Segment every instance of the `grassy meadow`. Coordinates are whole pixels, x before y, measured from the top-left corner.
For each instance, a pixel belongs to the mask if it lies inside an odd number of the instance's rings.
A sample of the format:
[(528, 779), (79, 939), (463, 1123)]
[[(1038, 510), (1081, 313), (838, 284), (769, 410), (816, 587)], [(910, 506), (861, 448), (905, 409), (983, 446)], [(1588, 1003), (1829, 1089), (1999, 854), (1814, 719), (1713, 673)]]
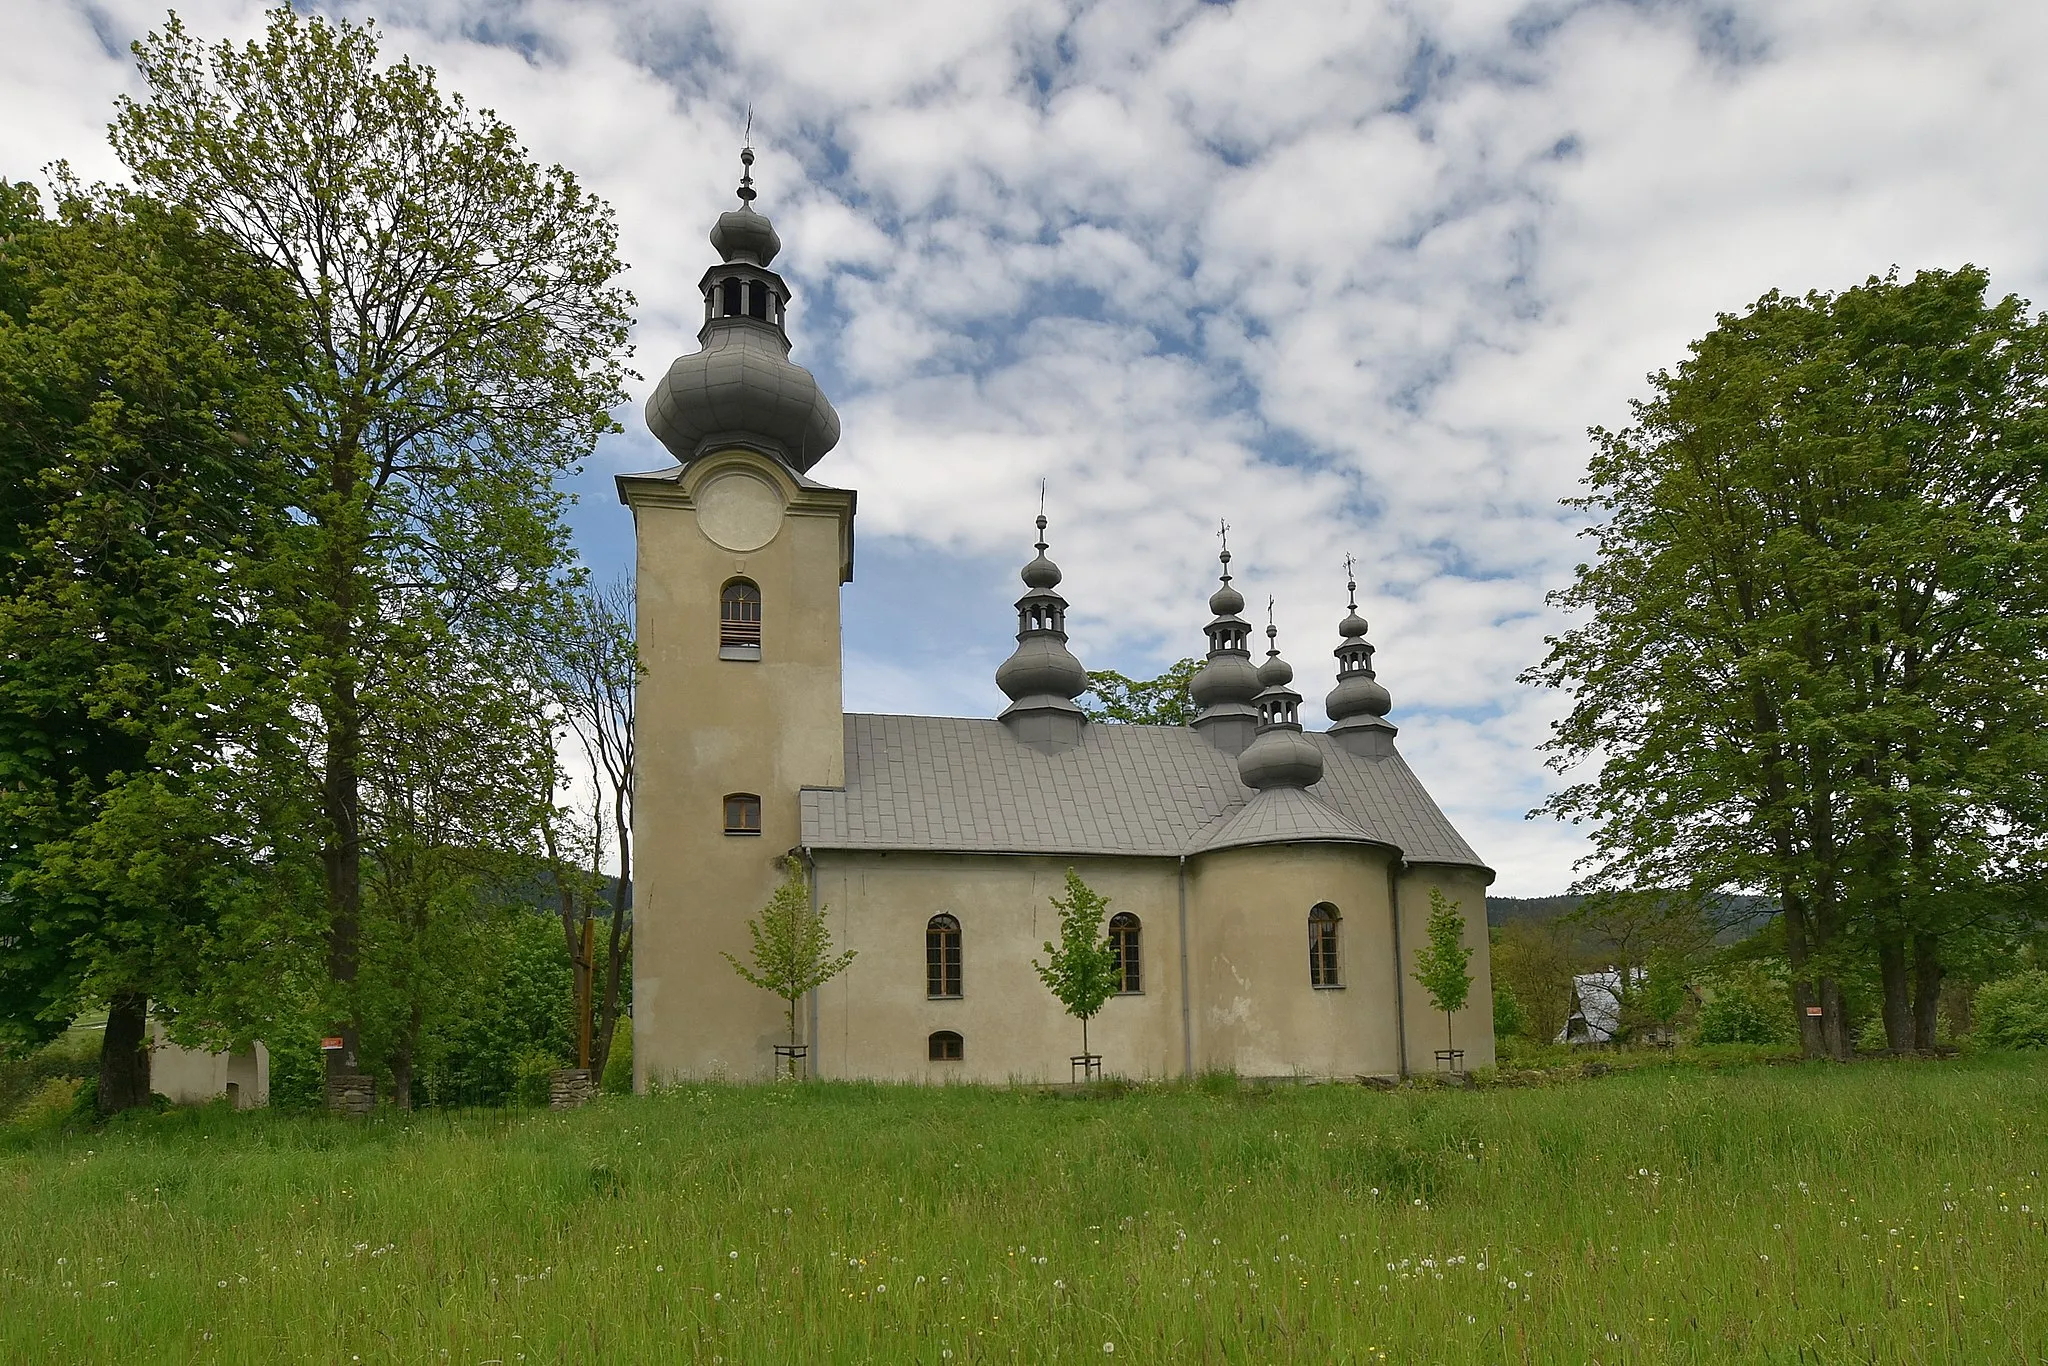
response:
[(2048, 1057), (1861, 1063), (1854, 1066), (1649, 1067), (1543, 1088), (1375, 1091), (1353, 1086), (1247, 1087), (1222, 1077), (1182, 1086), (1074, 1093), (833, 1085), (679, 1088), (648, 1098), (607, 1098), (581, 1112), (469, 1111), (348, 1121), (214, 1108), (128, 1118), (91, 1133), (0, 1132), (0, 1359), (9, 1362), (1599, 1362), (2039, 1362), (2048, 1359)]

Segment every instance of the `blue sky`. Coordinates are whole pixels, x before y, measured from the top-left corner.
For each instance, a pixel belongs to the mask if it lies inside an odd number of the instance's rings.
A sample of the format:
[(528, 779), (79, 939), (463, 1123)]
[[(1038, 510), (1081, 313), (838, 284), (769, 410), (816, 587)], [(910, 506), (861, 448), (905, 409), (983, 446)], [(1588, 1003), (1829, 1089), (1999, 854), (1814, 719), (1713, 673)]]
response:
[[(1623, 3), (985, 0), (398, 0), (320, 8), (381, 22), (387, 48), (438, 66), (446, 84), (506, 117), (541, 160), (565, 163), (616, 206), (638, 310), (635, 399), (692, 339), (707, 228), (731, 199), (743, 111), (753, 106), (761, 203), (783, 235), (797, 356), (836, 399), (846, 435), (814, 475), (861, 491), (857, 579), (846, 591), (846, 700), (850, 709), (992, 715), (1041, 478), (1082, 661), (1144, 675), (1200, 648), (1219, 516), (1230, 519), (1240, 588), (1275, 614), (1313, 725), (1330, 682), (1349, 553), (1406, 755), (1513, 895), (1561, 891), (1583, 846), (1575, 830), (1522, 818), (1556, 783), (1535, 752), (1563, 701), (1515, 682), (1562, 623), (1543, 602), (1582, 555), (1576, 517), (1558, 506), (1583, 476), (1588, 425), (1622, 425), (1648, 374), (1765, 290), (1839, 289), (1890, 267), (1985, 265), (1999, 290), (2045, 296), (2048, 6), (2011, 2)], [(115, 95), (134, 86), (124, 43), (163, 19), (158, 3), (0, 0), (0, 174), (27, 179), (61, 156), (89, 178), (116, 175), (102, 131)], [(632, 524), (611, 493), (611, 474), (665, 464), (632, 405), (577, 484), (577, 543), (600, 574), (628, 565)], [(202, 36), (254, 34), (262, 10), (240, 0), (185, 0), (179, 13)]]

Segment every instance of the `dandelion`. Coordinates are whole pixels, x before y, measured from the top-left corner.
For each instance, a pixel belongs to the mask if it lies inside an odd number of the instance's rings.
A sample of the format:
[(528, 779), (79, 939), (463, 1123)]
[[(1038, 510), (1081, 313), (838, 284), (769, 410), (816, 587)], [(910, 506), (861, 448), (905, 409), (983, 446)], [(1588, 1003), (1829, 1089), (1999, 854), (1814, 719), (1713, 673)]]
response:
[(722, 1292), (714, 1292), (714, 1301), (722, 1301)]
[(887, 1292), (887, 1288), (886, 1284), (878, 1284), (876, 1288), (876, 1294), (884, 1294)]
[(1103, 1352), (1106, 1354), (1113, 1354), (1115, 1350), (1115, 1346), (1113, 1342), (1106, 1341), (1103, 1345)]
[(734, 1250), (729, 1252), (729, 1259), (735, 1260), (739, 1257), (738, 1251)]

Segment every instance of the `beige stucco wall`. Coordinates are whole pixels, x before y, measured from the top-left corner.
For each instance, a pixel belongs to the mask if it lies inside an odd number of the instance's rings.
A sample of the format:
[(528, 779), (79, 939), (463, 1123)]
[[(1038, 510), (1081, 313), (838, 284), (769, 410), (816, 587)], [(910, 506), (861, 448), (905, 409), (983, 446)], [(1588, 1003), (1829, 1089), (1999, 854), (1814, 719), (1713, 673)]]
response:
[(178, 1104), (201, 1104), (227, 1095), (232, 1084), (237, 1108), (253, 1108), (267, 1104), (269, 1077), (268, 1049), (259, 1041), (247, 1049), (215, 1052), (188, 1048), (169, 1041), (154, 1020), (151, 1025), (150, 1089)]
[[(1190, 866), (1197, 1066), (1233, 1069), (1247, 1076), (1339, 1076), (1394, 1073), (1397, 1069), (1391, 921), (1386, 883), (1390, 851), (1373, 847), (1313, 844), (1224, 850), (1198, 857)], [(1308, 913), (1319, 901), (1334, 904), (1340, 911), (1340, 987), (1320, 988), (1311, 985), (1308, 950)]]
[[(1109, 913), (1129, 912), (1140, 918), (1142, 994), (1113, 997), (1088, 1027), (1089, 1049), (1102, 1056), (1105, 1074), (1141, 1078), (1178, 1076), (1183, 1070), (1177, 861), (1160, 859), (1020, 857), (929, 854), (817, 853), (817, 894), (838, 948), (853, 948), (859, 955), (845, 973), (816, 993), (816, 1062), (818, 1075), (911, 1081), (1065, 1081), (1071, 1079), (1070, 1057), (1081, 1052), (1081, 1027), (1051, 995), (1030, 964), (1059, 933), (1051, 898), (1062, 894), (1069, 866), (1110, 902)], [(925, 933), (931, 916), (952, 913), (962, 924), (962, 997), (949, 1000), (927, 999)], [(956, 1030), (964, 1039), (964, 1057), (956, 1062), (929, 1062), (927, 1039), (936, 1030)]]
[[(634, 485), (629, 492), (637, 529), (638, 641), (644, 672), (637, 700), (634, 988), (636, 1086), (651, 1078), (755, 1077), (784, 1031), (780, 1003), (736, 977), (720, 952), (747, 956), (745, 921), (763, 907), (779, 879), (775, 859), (799, 843), (798, 792), (805, 785), (837, 786), (845, 781), (840, 683), (840, 584), (850, 564), (852, 494), (801, 489), (776, 462), (749, 451), (708, 456), (689, 467), (679, 486)], [(742, 553), (716, 545), (699, 525), (697, 494), (712, 478), (738, 471), (767, 482), (785, 505), (768, 543)], [(719, 659), (719, 593), (735, 575), (753, 580), (764, 600), (759, 661)], [(724, 834), (722, 798), (733, 791), (762, 798), (762, 831), (757, 837)]]
[(1465, 1051), (1463, 1065), (1468, 1070), (1495, 1065), (1496, 1058), (1492, 1022), (1492, 992), (1485, 898), (1488, 875), (1477, 869), (1444, 865), (1409, 865), (1398, 877), (1404, 973), (1413, 974), (1417, 950), (1426, 943), (1431, 887), (1458, 904), (1465, 917), (1464, 945), (1473, 950), (1468, 969), (1473, 979), (1466, 1007), (1451, 1018), (1447, 1044), (1446, 1016), (1434, 1010), (1424, 989), (1409, 976), (1404, 976), (1404, 1000), (1409, 1070), (1422, 1073), (1436, 1068), (1435, 1050), (1451, 1046)]

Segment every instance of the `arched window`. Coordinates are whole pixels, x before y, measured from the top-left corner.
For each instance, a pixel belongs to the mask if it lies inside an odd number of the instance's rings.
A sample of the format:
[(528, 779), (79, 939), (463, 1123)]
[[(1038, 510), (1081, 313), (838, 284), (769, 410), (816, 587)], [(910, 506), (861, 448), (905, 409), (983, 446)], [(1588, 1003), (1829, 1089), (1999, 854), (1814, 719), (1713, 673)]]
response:
[(762, 604), (760, 591), (756, 585), (746, 579), (735, 579), (725, 585), (721, 593), (719, 650), (721, 659), (760, 659)]
[(930, 918), (927, 928), (927, 993), (929, 998), (956, 998), (962, 995), (961, 941), (959, 921), (948, 913)]
[(1326, 902), (1315, 905), (1308, 914), (1310, 984), (1320, 989), (1341, 986), (1339, 970), (1339, 934), (1340, 914), (1335, 906)]
[(769, 287), (764, 283), (755, 280), (748, 285), (748, 317), (765, 320), (769, 318)]
[(933, 1061), (958, 1061), (964, 1058), (964, 1041), (962, 1035), (953, 1031), (938, 1031), (931, 1034), (928, 1039), (928, 1060)]
[(1109, 941), (1119, 967), (1119, 994), (1140, 994), (1142, 990), (1140, 943), (1141, 927), (1139, 918), (1127, 912), (1120, 912), (1110, 918), (1109, 925)]
[(736, 278), (728, 278), (721, 282), (721, 312), (723, 316), (739, 316), (744, 312), (743, 295), (743, 282)]
[(734, 793), (724, 797), (724, 828), (727, 835), (759, 835), (761, 831), (761, 799), (755, 794)]

